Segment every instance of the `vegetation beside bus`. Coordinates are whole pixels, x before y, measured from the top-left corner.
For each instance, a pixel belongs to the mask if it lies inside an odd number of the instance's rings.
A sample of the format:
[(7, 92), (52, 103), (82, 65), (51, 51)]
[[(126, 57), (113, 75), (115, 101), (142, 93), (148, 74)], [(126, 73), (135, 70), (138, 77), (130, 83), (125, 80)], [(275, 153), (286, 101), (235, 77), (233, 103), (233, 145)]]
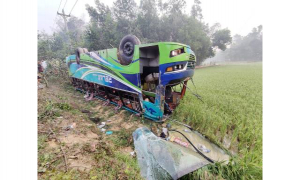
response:
[[(235, 157), (230, 165), (225, 166), (215, 165), (209, 165), (207, 168), (194, 172), (193, 175), (198, 177), (199, 173), (203, 179), (205, 171), (210, 172), (215, 175), (221, 176), (226, 179), (262, 179), (262, 63), (243, 63), (245, 64), (219, 66), (209, 67), (195, 70), (194, 80), (198, 92), (203, 98), (203, 103), (196, 99), (188, 90), (184, 99), (174, 113), (174, 118), (186, 123), (205, 135), (214, 142), (227, 149)], [(191, 89), (195, 90), (191, 84), (188, 84)]]

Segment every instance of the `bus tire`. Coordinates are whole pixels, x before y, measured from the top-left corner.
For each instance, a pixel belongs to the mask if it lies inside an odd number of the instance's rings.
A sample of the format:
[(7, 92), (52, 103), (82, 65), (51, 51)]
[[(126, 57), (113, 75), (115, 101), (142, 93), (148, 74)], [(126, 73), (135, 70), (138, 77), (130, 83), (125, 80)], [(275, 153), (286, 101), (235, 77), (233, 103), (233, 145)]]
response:
[(88, 49), (86, 48), (82, 48), (84, 53), (87, 53), (88, 51)]
[(78, 47), (75, 52), (76, 56), (76, 60), (77, 64), (80, 64), (80, 55), (84, 53), (84, 52), (83, 48)]
[(142, 43), (140, 41), (136, 36), (132, 35), (125, 35), (127, 36), (123, 37), (121, 41), (119, 46), (120, 62), (123, 65), (127, 65), (131, 63), (133, 58), (135, 45), (138, 45)]

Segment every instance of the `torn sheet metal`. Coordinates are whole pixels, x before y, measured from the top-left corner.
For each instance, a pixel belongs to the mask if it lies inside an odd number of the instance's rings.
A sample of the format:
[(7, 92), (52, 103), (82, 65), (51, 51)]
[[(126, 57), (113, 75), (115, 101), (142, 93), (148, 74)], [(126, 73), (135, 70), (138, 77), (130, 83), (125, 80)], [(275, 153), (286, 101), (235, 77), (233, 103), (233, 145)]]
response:
[[(223, 150), (196, 131), (193, 131), (186, 127), (181, 125), (172, 125), (172, 129), (175, 130), (179, 131), (187, 137), (193, 144), (195, 146), (206, 156), (214, 161), (228, 163), (229, 161), (230, 156), (223, 151)], [(186, 147), (196, 152), (196, 151), (193, 146), (189, 143), (187, 141), (180, 133), (173, 131), (169, 131), (170, 142), (172, 139), (176, 139), (176, 138), (183, 142), (187, 143)]]
[[(153, 134), (149, 129), (145, 127), (137, 128), (133, 133), (133, 135), (135, 150), (137, 153), (137, 157), (141, 172), (142, 177), (148, 180), (161, 179), (177, 179), (210, 163), (210, 162), (203, 157), (194, 149), (189, 147), (190, 145), (183, 137), (180, 133), (169, 131), (169, 141), (163, 139)], [(190, 139), (192, 143), (198, 144), (200, 151), (205, 152), (202, 154), (210, 154), (207, 156), (216, 161), (228, 161), (230, 157), (226, 154), (219, 148), (208, 141), (200, 134), (192, 131), (186, 132), (179, 126), (177, 127), (171, 127), (181, 132)], [(183, 129), (187, 127), (182, 126)]]

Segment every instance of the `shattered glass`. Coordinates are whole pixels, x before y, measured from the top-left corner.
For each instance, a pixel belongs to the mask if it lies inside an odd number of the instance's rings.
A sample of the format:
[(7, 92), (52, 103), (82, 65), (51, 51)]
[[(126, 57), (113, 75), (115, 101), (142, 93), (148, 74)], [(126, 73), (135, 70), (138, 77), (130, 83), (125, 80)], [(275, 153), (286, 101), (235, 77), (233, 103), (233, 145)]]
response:
[[(195, 149), (188, 147), (190, 146), (183, 137), (183, 136), (176, 132), (169, 131), (169, 141), (163, 139), (153, 134), (149, 129), (145, 127), (137, 128), (133, 133), (134, 144), (137, 155), (138, 162), (141, 170), (141, 176), (148, 180), (161, 179), (177, 179), (210, 163), (210, 162), (203, 157), (195, 151)], [(221, 149), (207, 141), (201, 134), (190, 131), (191, 132), (185, 132), (184, 127), (178, 126), (176, 128), (191, 140), (193, 144), (198, 146), (199, 150), (204, 152), (204, 154), (214, 160), (219, 161), (228, 161), (229, 157), (228, 155), (224, 153)], [(175, 137), (177, 138), (177, 142), (174, 141)], [(172, 127), (173, 129), (176, 127)]]

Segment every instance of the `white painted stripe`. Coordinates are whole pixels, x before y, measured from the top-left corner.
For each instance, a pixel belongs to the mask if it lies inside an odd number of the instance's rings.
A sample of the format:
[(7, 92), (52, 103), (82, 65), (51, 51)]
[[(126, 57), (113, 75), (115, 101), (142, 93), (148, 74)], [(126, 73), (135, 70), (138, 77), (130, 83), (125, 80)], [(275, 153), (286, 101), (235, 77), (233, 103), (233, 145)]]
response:
[(90, 67), (80, 67), (82, 68), (78, 68), (75, 72), (74, 74), (83, 69), (88, 68), (90, 69)]
[(94, 52), (90, 52), (90, 56), (91, 56), (101, 62), (105, 64), (111, 65), (109, 63), (105, 61), (95, 53)]
[(135, 90), (136, 91), (141, 93), (141, 90), (140, 90), (133, 86), (123, 81), (123, 80), (112, 74), (107, 72), (108, 71), (105, 71), (97, 69), (92, 69), (94, 70), (90, 70), (84, 73), (81, 78), (82, 79), (86, 76), (93, 73), (100, 73), (110, 76), (119, 82)]

